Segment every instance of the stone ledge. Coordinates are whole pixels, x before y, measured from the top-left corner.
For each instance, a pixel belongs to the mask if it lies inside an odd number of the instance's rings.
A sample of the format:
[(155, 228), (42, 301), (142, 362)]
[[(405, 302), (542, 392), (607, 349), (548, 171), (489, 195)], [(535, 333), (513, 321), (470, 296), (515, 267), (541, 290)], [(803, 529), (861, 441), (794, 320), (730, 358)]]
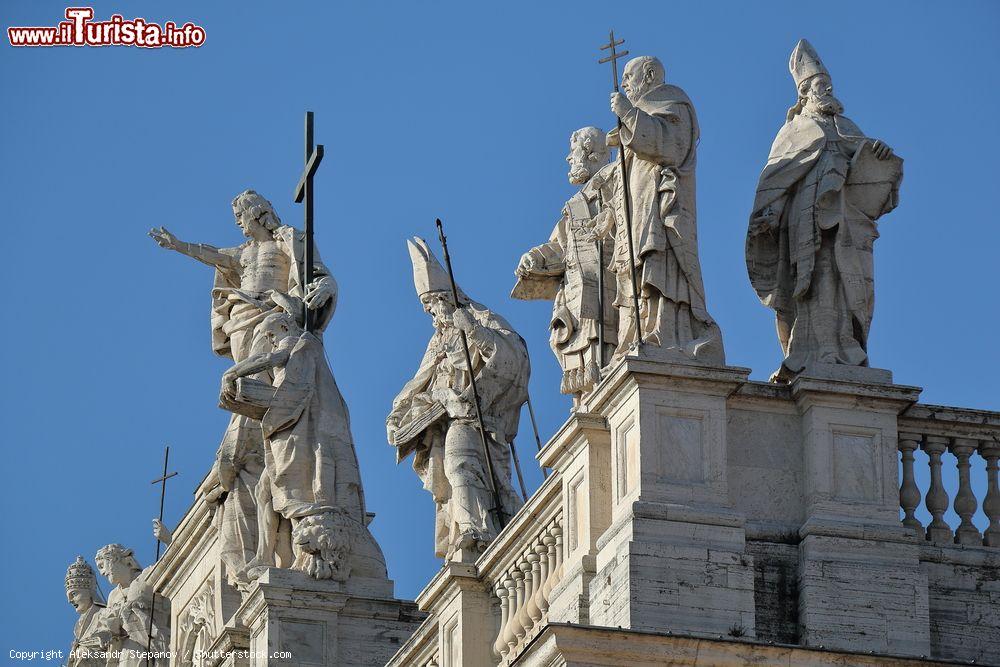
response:
[(809, 536), (816, 536), (878, 541), (883, 542), (917, 545), (921, 542), (915, 534), (900, 523), (891, 523), (887, 524), (857, 521), (847, 521), (834, 519), (811, 517), (799, 528), (799, 536), (803, 539)]
[(977, 545), (962, 545), (958, 544), (944, 545), (934, 543), (917, 538), (920, 548), (920, 562), (928, 562), (950, 564), (979, 568), (981, 567), (1000, 568), (1000, 548)]
[(878, 407), (897, 412), (917, 403), (922, 388), (913, 386), (880, 384), (881, 383), (861, 383), (851, 381), (800, 376), (791, 382), (791, 395), (800, 406), (805, 407), (821, 398), (825, 404), (829, 402), (840, 403), (845, 407), (854, 408), (859, 399)]
[(915, 667), (968, 664), (963, 662), (846, 651), (835, 651), (819, 647), (812, 648), (730, 637), (669, 633), (556, 623), (549, 623), (532, 641), (512, 664), (524, 667), (541, 667), (555, 664), (596, 666), (649, 667), (667, 664), (701, 667), (720, 667), (754, 665), (808, 666)]
[(598, 407), (611, 400), (625, 382), (631, 377), (639, 376), (661, 380), (673, 379), (686, 381), (686, 390), (700, 385), (714, 387), (713, 393), (718, 393), (718, 386), (729, 387), (729, 392), (734, 392), (749, 381), (750, 369), (741, 367), (695, 365), (681, 364), (645, 359), (640, 357), (628, 356), (612, 368), (590, 395), (583, 398), (587, 409), (595, 413)]
[(429, 611), (441, 595), (457, 580), (473, 581), (480, 587), (478, 570), (474, 564), (451, 562), (446, 562), (425, 587), (416, 597), (416, 604), (421, 611)]
[(553, 470), (553, 474), (577, 453), (587, 440), (588, 434), (596, 431), (608, 433), (609, 429), (606, 418), (598, 414), (578, 411), (572, 414), (556, 433), (536, 455), (536, 459), (542, 467)]

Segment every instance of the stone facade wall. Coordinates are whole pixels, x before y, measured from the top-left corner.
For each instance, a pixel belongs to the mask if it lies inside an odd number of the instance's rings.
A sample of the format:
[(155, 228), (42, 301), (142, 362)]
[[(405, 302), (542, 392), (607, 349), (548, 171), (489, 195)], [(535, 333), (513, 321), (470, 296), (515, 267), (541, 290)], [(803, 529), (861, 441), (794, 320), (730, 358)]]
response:
[(798, 578), (799, 552), (796, 538), (791, 536), (788, 543), (748, 540), (746, 544), (746, 552), (754, 558), (754, 594), (757, 640), (786, 644), (799, 644), (798, 611)]
[(928, 577), (931, 651), (933, 656), (946, 656), (950, 659), (965, 661), (974, 660), (981, 664), (1000, 664), (1000, 587), (1000, 554), (990, 553), (982, 548), (924, 546), (921, 555), (921, 568)]

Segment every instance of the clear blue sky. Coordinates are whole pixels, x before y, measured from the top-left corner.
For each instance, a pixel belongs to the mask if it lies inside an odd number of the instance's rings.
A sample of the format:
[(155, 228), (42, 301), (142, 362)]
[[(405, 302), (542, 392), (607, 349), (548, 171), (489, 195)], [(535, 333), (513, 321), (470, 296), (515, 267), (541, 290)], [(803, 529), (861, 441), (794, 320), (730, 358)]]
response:
[[(696, 104), (702, 127), (698, 179), (701, 256), (710, 310), (722, 326), (730, 364), (749, 367), (764, 380), (780, 361), (771, 312), (759, 304), (748, 283), (742, 251), (756, 178), (794, 94), (786, 60), (798, 37), (808, 37), (826, 62), (847, 113), (867, 134), (885, 139), (907, 162), (900, 207), (883, 220), (876, 249), (877, 307), (870, 344), (872, 364), (893, 370), (898, 383), (923, 386), (926, 402), (1000, 410), (997, 340), (1000, 228), (996, 206), (1000, 51), (1000, 4), (989, 2), (407, 3), (120, 2), (95, 2), (96, 15), (197, 22), (208, 31), (204, 47), (179, 51), (118, 48), (13, 49), (2, 40), (1, 180), (7, 232), (1, 272), (7, 302), (3, 328), (5, 481), (3, 485), (0, 648), (67, 648), (76, 614), (63, 598), (66, 565), (111, 541), (132, 545), (144, 566), (153, 558), (150, 524), (159, 500), (149, 481), (158, 475), (165, 442), (181, 475), (170, 483), (165, 519), (179, 522), (211, 461), (229, 416), (216, 407), (220, 375), (228, 364), (209, 349), (209, 268), (157, 248), (145, 233), (163, 224), (183, 239), (226, 246), (241, 243), (228, 203), (249, 186), (271, 198), (286, 222), (300, 225), (301, 211), (290, 198), (302, 161), (302, 111), (316, 111), (316, 135), (328, 153), (317, 178), (317, 243), (341, 286), (340, 305), (326, 336), (327, 355), (349, 405), (370, 511), (400, 597), (413, 597), (439, 566), (432, 553), (433, 505), (407, 464), (396, 467), (383, 423), (394, 395), (415, 370), (432, 327), (415, 299), (404, 239), (416, 233), (432, 239), (434, 217), (445, 220), (462, 288), (507, 317), (528, 341), (533, 363), (531, 388), (544, 438), (567, 416), (568, 401), (558, 394), (558, 368), (547, 346), (548, 303), (508, 299), (519, 254), (545, 239), (570, 189), (564, 160), (569, 132), (584, 125), (610, 126), (609, 71), (595, 61), (612, 25), (634, 54), (656, 54)], [(65, 4), (6, 0), (0, 8), (2, 25), (55, 25)], [(540, 481), (526, 418), (518, 442), (532, 488)]]

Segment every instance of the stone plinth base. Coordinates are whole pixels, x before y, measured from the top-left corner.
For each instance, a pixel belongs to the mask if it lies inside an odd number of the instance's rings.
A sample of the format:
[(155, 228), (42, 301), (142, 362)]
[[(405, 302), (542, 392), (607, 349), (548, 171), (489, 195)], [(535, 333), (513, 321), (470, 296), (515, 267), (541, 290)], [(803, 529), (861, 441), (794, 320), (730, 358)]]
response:
[(633, 502), (631, 516), (610, 531), (607, 540), (602, 539), (597, 571), (590, 585), (590, 619), (593, 624), (642, 630), (670, 630), (675, 632), (720, 635), (755, 636), (753, 558), (745, 553), (744, 532), (741, 516), (719, 512), (695, 512), (685, 507)]
[(799, 586), (800, 590), (799, 620), (802, 631), (801, 642), (806, 645), (835, 647), (902, 655), (927, 655), (931, 653), (928, 630), (929, 616), (927, 575), (920, 570), (919, 549), (901, 525), (895, 529), (897, 541), (890, 540), (891, 535), (881, 535), (881, 539), (859, 536), (849, 537), (811, 534), (805, 536), (800, 546)]
[(877, 368), (824, 363), (815, 363), (807, 366), (796, 376), (802, 377), (868, 384), (880, 384), (891, 385), (893, 381), (892, 371)]
[(747, 380), (747, 369), (666, 364), (630, 358), (615, 370), (588, 400), (588, 408), (606, 419), (610, 443), (610, 476), (606, 499), (589, 499), (611, 506), (610, 526), (595, 544), (595, 573), (589, 585), (589, 620), (590, 624), (646, 630), (755, 636), (753, 559), (745, 551), (744, 516), (730, 504), (728, 479), (727, 398)]
[(361, 580), (354, 578), (348, 583), (351, 591), (368, 590), (367, 594), (348, 591), (348, 587), (339, 582), (313, 579), (298, 571), (270, 568), (255, 584), (233, 619), (235, 627), (246, 627), (249, 658), (246, 667), (295, 666), (383, 666), (418, 626), (423, 617), (414, 603), (391, 598), (392, 584), (389, 580)]

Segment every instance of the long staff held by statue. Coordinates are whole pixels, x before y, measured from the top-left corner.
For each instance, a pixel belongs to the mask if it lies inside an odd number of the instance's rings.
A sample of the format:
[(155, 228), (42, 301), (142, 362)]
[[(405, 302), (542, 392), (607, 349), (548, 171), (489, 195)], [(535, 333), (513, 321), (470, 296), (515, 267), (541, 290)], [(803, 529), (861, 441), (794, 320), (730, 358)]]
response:
[[(165, 495), (166, 481), (170, 478), (177, 475), (177, 472), (168, 473), (169, 446), (165, 447), (163, 474), (161, 477), (152, 481), (152, 485), (161, 484), (161, 493), (159, 511), (159, 522), (162, 523), (163, 517)], [(153, 621), (155, 610), (155, 598), (156, 596), (155, 585), (152, 589), (149, 622), (147, 636), (146, 664), (147, 666), (154, 662), (151, 657), (151, 650), (153, 627)], [(154, 563), (158, 562), (160, 557), (161, 543), (158, 537), (156, 540), (156, 557)]]
[[(499, 494), (496, 476), (482, 415), (480, 400), (475, 377), (467, 335), (464, 330), (460, 330), (464, 353), (469, 375), (476, 413), (478, 427), (486, 464), (489, 481), (495, 505), (493, 509), (501, 529), (507, 524)], [(459, 297), (442, 223), (440, 219), (436, 219), (436, 225), (449, 277), (453, 300), (453, 304), (456, 310), (461, 308)]]
[[(618, 153), (622, 182), (622, 188), (630, 265), (630, 273), (637, 346), (642, 346), (642, 337), (635, 254), (632, 228), (631, 201), (628, 171), (625, 159), (625, 150), (622, 134), (623, 125), (620, 117), (617, 117), (617, 126), (619, 141), (619, 148)], [(615, 92), (619, 93), (619, 82), (617, 68), (617, 59), (628, 55), (628, 51), (617, 52), (616, 47), (624, 44), (624, 39), (616, 41), (612, 29), (609, 35), (609, 44), (600, 47), (601, 51), (610, 49), (610, 55), (599, 60), (599, 64), (610, 62), (612, 66), (613, 87)]]

